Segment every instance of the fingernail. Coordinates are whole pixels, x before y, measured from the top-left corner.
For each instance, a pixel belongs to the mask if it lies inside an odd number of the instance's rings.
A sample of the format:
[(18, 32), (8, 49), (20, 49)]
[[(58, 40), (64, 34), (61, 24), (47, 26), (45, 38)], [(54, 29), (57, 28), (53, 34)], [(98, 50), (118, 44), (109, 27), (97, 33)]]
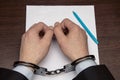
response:
[(49, 26), (50, 29), (53, 30), (53, 26)]
[(60, 23), (58, 22), (56, 22), (55, 25), (56, 26)]

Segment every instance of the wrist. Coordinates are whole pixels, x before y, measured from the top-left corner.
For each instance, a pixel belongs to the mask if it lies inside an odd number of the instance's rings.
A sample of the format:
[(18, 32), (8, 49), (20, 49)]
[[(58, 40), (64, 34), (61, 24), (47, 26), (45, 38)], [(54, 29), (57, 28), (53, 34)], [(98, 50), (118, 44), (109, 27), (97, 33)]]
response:
[(78, 54), (80, 55), (72, 56), (71, 60), (74, 61), (79, 58), (81, 58), (89, 55), (89, 53), (87, 52), (85, 53), (81, 55), (80, 56), (81, 53)]
[(97, 65), (95, 61), (91, 59), (86, 59), (88, 60), (85, 60), (76, 65), (75, 70), (77, 74), (78, 74), (89, 67), (94, 66), (96, 66)]
[(21, 61), (31, 63), (37, 65), (39, 62), (37, 60), (27, 59), (26, 57), (24, 58), (20, 58), (19, 61)]
[(21, 61), (18, 61), (14, 62), (13, 66), (15, 67), (19, 66), (23, 66), (27, 67), (34, 72), (35, 71), (40, 68), (38, 67), (40, 66), (38, 66), (35, 64), (27, 62)]

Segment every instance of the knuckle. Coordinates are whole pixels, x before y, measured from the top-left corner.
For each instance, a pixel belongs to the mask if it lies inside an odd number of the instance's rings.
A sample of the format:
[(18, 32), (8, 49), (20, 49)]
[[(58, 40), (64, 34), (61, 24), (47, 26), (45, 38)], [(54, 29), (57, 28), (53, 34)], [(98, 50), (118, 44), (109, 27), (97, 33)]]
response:
[(67, 18), (66, 18), (62, 21), (64, 22), (68, 22), (71, 21)]
[(37, 23), (34, 23), (32, 26), (32, 27), (37, 25)]
[(62, 21), (64, 22), (69, 21), (69, 20), (70, 19), (66, 18)]
[(26, 36), (33, 36), (34, 34), (32, 30), (27, 32), (26, 31)]
[(38, 25), (42, 26), (45, 25), (43, 22), (39, 22)]

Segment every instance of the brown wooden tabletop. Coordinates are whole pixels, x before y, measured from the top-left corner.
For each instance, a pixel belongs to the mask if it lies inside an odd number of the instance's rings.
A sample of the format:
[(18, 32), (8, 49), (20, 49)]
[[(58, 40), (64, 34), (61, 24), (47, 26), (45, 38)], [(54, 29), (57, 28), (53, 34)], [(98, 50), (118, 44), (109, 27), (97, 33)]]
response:
[(26, 10), (26, 5), (66, 5), (95, 5), (95, 13), (97, 29), (98, 38), (100, 42), (99, 47), (100, 63), (105, 64), (106, 64), (109, 69), (113, 74), (116, 80), (119, 80), (120, 78), (120, 0), (0, 0), (0, 67), (8, 68), (12, 68), (12, 65), (14, 61), (18, 60), (20, 44), (22, 34), (25, 32), (25, 28)]

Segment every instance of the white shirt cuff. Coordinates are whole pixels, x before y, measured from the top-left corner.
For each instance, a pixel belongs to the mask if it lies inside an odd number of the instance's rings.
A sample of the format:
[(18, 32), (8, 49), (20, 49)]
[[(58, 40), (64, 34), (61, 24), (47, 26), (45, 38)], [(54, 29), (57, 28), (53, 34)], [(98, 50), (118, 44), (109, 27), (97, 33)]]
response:
[(29, 68), (25, 66), (20, 65), (20, 66), (15, 67), (13, 70), (18, 72), (22, 74), (27, 78), (29, 79), (27, 80), (31, 80), (33, 75), (33, 71)]
[(83, 61), (76, 65), (75, 69), (77, 74), (78, 74), (89, 67), (97, 65), (95, 61), (90, 59)]

